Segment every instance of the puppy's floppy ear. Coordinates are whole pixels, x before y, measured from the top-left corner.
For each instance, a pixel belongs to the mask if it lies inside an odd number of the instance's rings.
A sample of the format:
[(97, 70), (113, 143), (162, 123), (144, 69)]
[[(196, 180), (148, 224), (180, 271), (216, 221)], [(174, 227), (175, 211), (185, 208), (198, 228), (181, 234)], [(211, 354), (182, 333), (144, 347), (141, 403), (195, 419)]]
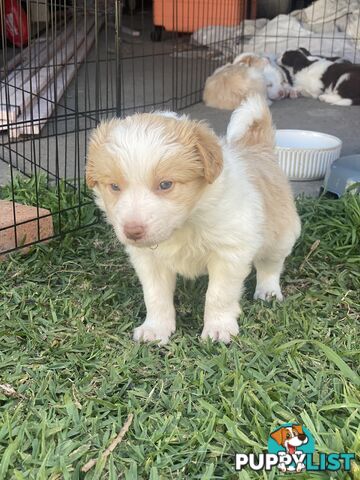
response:
[(86, 167), (86, 183), (89, 188), (94, 188), (96, 184), (96, 169), (98, 168), (96, 165), (96, 161), (100, 154), (100, 152), (106, 140), (106, 138), (110, 130), (116, 119), (113, 120), (102, 122), (91, 132), (88, 143), (88, 151)]
[(307, 56), (311, 56), (311, 54), (306, 48), (302, 47), (301, 47), (297, 50), (299, 50)]
[(281, 59), (281, 63), (285, 66), (292, 67), (293, 69), (293, 73), (295, 74), (299, 71), (307, 67), (317, 60), (310, 61), (307, 57), (305, 53), (300, 49), (293, 51), (288, 51), (284, 53)]
[(195, 137), (195, 147), (198, 153), (200, 159), (203, 165), (204, 175), (206, 182), (210, 184), (214, 182), (221, 172), (223, 167), (223, 159), (221, 146), (218, 138), (214, 132), (205, 124), (198, 121), (195, 125), (195, 129), (194, 133)]
[(283, 440), (284, 436), (283, 434), (284, 428), (282, 427), (277, 430), (270, 435), (279, 445), (283, 445)]

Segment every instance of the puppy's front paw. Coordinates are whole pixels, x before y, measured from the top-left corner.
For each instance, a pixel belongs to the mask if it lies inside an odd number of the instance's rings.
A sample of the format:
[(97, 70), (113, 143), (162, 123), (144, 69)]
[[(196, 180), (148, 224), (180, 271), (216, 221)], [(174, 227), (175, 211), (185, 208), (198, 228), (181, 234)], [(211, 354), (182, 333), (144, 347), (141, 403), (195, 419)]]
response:
[(260, 285), (256, 287), (256, 290), (253, 298), (256, 300), (256, 299), (260, 299), (265, 301), (269, 301), (273, 298), (275, 298), (279, 301), (283, 301), (283, 296), (279, 285), (274, 284), (274, 285), (268, 284), (270, 285)]
[(289, 93), (289, 97), (293, 99), (295, 99), (299, 97), (299, 92), (294, 88), (290, 88)]
[(205, 323), (201, 336), (202, 341), (208, 338), (214, 341), (222, 342), (228, 344), (231, 340), (231, 336), (236, 336), (239, 332), (239, 327), (236, 320), (221, 321), (220, 319), (216, 322), (209, 322)]
[(135, 328), (133, 337), (135, 341), (142, 342), (158, 342), (159, 345), (164, 345), (168, 342), (171, 335), (175, 330), (175, 327), (170, 327), (166, 324), (156, 323), (145, 321), (143, 324), (136, 328)]

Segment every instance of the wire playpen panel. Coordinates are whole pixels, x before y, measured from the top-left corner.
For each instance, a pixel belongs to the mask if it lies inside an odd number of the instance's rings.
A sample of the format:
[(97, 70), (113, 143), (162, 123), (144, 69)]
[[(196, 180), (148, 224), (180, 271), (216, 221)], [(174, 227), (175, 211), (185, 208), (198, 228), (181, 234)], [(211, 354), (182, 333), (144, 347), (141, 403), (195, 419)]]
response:
[[(181, 110), (201, 101), (205, 80), (215, 69), (245, 50), (276, 55), (289, 48), (306, 47), (314, 54), (339, 55), (359, 63), (359, 4), (352, 0), (319, 0), (315, 2), (284, 0), (263, 1), (257, 0), (133, 0), (4, 0), (0, 5), (1, 54), (0, 59), (0, 238), (8, 235), (11, 241), (5, 244), (0, 242), (0, 254), (89, 225), (97, 220), (96, 212), (88, 208), (92, 201), (83, 180), (88, 132), (103, 119), (159, 109)], [(17, 214), (15, 203), (33, 205), (35, 214), (24, 218)], [(43, 231), (40, 219), (52, 216), (54, 230)], [(1, 220), (2, 200), (7, 202), (10, 213), (5, 220)], [(25, 224), (30, 224), (35, 233), (31, 235), (26, 234)]]

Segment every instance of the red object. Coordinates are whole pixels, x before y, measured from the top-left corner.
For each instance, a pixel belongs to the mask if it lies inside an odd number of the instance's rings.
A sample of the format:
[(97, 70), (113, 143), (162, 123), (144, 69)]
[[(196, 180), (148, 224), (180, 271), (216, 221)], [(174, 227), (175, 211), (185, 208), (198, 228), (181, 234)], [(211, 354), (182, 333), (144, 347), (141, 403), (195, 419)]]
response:
[(29, 40), (29, 36), (27, 20), (27, 15), (23, 8), (22, 8), (20, 0), (5, 0), (5, 25), (6, 37), (13, 45), (17, 47), (26, 46)]
[(153, 5), (153, 22), (155, 26), (163, 26), (167, 31), (192, 32), (205, 26), (218, 25), (226, 26), (235, 25), (239, 25), (240, 21), (244, 18), (246, 4), (245, 0), (154, 0)]

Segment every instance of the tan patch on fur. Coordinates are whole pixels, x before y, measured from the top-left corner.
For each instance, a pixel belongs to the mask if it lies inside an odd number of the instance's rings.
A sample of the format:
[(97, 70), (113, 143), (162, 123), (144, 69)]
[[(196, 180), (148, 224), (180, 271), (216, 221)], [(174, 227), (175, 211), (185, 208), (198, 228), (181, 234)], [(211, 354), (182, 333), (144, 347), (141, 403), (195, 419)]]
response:
[(263, 206), (265, 214), (264, 235), (265, 240), (263, 249), (259, 253), (259, 257), (266, 257), (271, 258), (276, 257), (277, 253), (286, 248), (289, 242), (284, 236), (289, 232), (296, 232), (300, 233), (300, 221), (297, 213), (291, 188), (285, 175), (279, 166), (274, 152), (271, 148), (263, 147), (253, 147), (243, 153), (244, 160), (250, 180), (256, 188), (261, 194), (263, 202)]
[(223, 69), (215, 73), (206, 80), (203, 96), (203, 100), (205, 104), (211, 107), (230, 110), (233, 110), (239, 106), (246, 97), (253, 93), (258, 93), (262, 95), (266, 98), (266, 85), (265, 81), (260, 75), (256, 75), (254, 70), (242, 64), (228, 65)]
[(199, 199), (206, 185), (206, 184), (203, 178), (199, 178), (185, 183), (177, 183), (174, 187), (170, 192), (166, 193), (164, 197), (184, 207), (189, 211), (194, 207), (196, 203)]
[(203, 165), (205, 179), (210, 185), (220, 174), (223, 167), (223, 161), (222, 150), (217, 137), (211, 129), (204, 124), (198, 122), (195, 133), (196, 143), (196, 147)]
[(276, 158), (275, 147), (275, 132), (270, 111), (265, 105), (261, 120), (255, 120), (242, 137), (231, 142), (235, 149), (241, 150), (241, 158), (246, 167), (247, 173), (250, 180), (262, 197), (265, 214), (264, 235), (265, 240), (263, 251), (259, 255), (271, 258), (288, 244), (283, 232), (300, 232), (300, 222), (295, 205), (291, 187), (285, 174), (281, 169)]
[(202, 177), (208, 183), (212, 183), (221, 173), (223, 165), (222, 150), (218, 138), (211, 128), (207, 126), (205, 122), (194, 121), (190, 120), (178, 120), (159, 116), (151, 114), (144, 114), (150, 122), (150, 127), (158, 124), (162, 125), (164, 132), (163, 141), (167, 143), (177, 144), (179, 149), (176, 155), (172, 155), (166, 156), (159, 161), (155, 169), (154, 173), (159, 180), (174, 180), (183, 183)]
[[(243, 132), (239, 138), (232, 138), (230, 143), (236, 145), (239, 149), (252, 147), (256, 147), (256, 148), (264, 146), (269, 148), (269, 151), (273, 151), (275, 147), (275, 130), (272, 121), (271, 113), (267, 105), (263, 102), (261, 118), (254, 120), (244, 133)], [(244, 113), (244, 117), (246, 118), (247, 113)]]
[(255, 120), (242, 137), (240, 141), (242, 146), (250, 147), (267, 146), (273, 148), (275, 147), (275, 133), (272, 122), (272, 118), (269, 110), (266, 107), (266, 111), (264, 108), (264, 113), (263, 117), (259, 120)]
[(166, 198), (182, 205), (189, 209), (193, 207), (201, 195), (206, 185), (213, 182), (221, 173), (223, 166), (223, 162), (222, 151), (218, 139), (212, 130), (205, 123), (186, 120), (179, 121), (175, 120), (172, 123), (164, 122), (166, 127), (176, 138), (176, 142), (181, 145), (178, 155), (163, 158), (156, 167), (155, 172), (155, 182), (157, 185), (163, 180), (170, 180), (175, 182), (174, 188), (168, 192), (158, 192)]
[(245, 65), (249, 67), (253, 67), (262, 69), (267, 65), (268, 61), (266, 58), (251, 54), (247, 55), (245, 55), (238, 60), (235, 59), (234, 63), (235, 65), (240, 64), (238, 65), (242, 64)]
[(122, 172), (118, 164), (115, 164), (110, 154), (106, 151), (105, 146), (109, 134), (115, 126), (119, 124), (120, 119), (111, 119), (113, 120), (101, 122), (97, 128), (93, 130), (90, 136), (88, 146), (88, 152), (86, 168), (86, 182), (89, 188), (93, 188), (98, 183), (121, 183), (124, 181)]

